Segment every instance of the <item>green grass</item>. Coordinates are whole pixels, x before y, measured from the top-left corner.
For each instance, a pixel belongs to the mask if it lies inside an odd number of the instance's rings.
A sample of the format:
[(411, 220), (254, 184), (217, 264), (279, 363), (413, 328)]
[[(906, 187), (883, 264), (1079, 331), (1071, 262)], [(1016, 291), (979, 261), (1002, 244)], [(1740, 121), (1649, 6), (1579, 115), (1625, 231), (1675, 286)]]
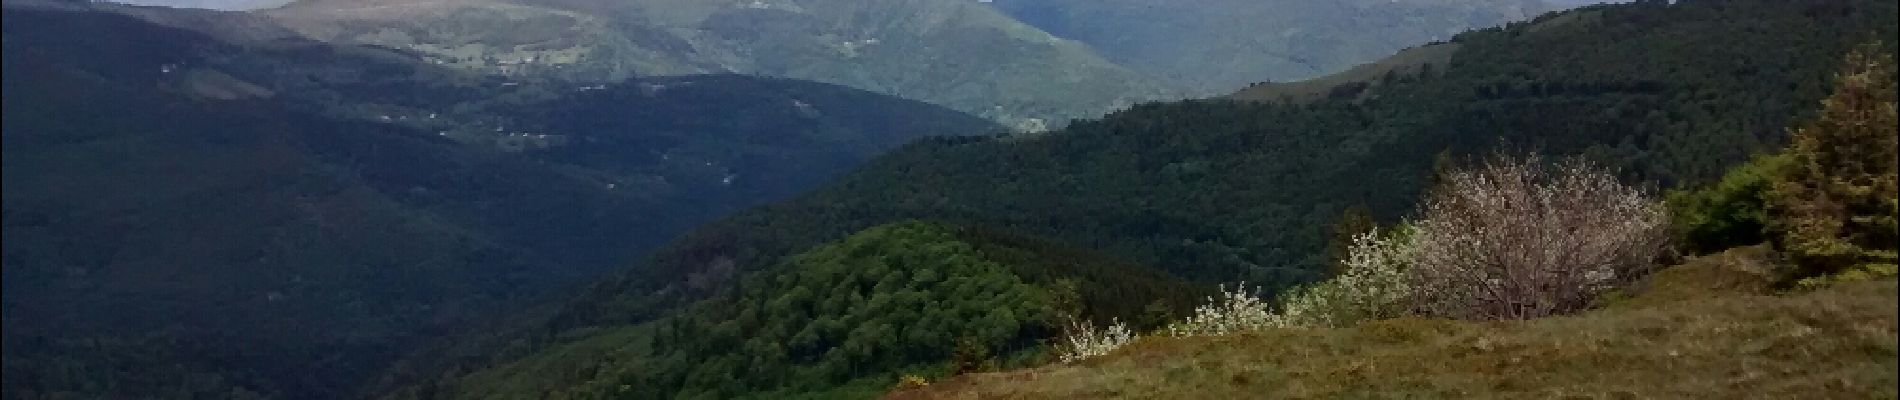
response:
[(1772, 294), (1758, 266), (1771, 264), (1771, 255), (1757, 247), (1701, 258), (1656, 274), (1625, 298), (1581, 315), (1520, 322), (1470, 322), (1408, 318), (1382, 321), (1344, 329), (1274, 330), (1234, 336), (1205, 338), (1146, 338), (1105, 357), (1081, 363), (957, 377), (917, 390), (890, 393), (888, 399), (1201, 398), (1849, 398), (1895, 399), (1900, 348), (1896, 334), (1896, 281), (1890, 280), (1848, 283), (1808, 292)]

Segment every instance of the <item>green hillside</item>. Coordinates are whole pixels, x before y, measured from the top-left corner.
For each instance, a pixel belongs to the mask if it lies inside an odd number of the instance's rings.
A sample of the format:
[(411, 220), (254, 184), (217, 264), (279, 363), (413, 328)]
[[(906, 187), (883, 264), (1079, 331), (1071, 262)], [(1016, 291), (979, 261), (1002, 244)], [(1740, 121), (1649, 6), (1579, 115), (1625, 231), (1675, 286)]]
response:
[[(1450, 167), (1407, 223), (1355, 237), (1333, 278), (1274, 299), (1269, 307), (1245, 293), (1229, 293), (1166, 329), (1092, 348), (1088, 358), (1009, 372), (966, 375), (932, 384), (916, 381), (895, 388), (886, 399), (1229, 398), (1893, 398), (1900, 395), (1900, 290), (1894, 281), (1900, 196), (1900, 129), (1895, 103), (1893, 48), (1866, 44), (1846, 53), (1817, 112), (1792, 126), (1789, 144), (1731, 170), (1717, 183), (1687, 187), (1662, 202), (1600, 170), (1572, 162), (1543, 176), (1536, 160), (1487, 159), (1481, 167)], [(1675, 262), (1671, 247), (1704, 255), (1657, 270), (1653, 264)]]
[(911, 222), (875, 227), (787, 258), (775, 272), (746, 277), (718, 277), (733, 271), (705, 271), (693, 279), (732, 279), (733, 293), (685, 307), (675, 315), (639, 325), (572, 332), (570, 341), (512, 362), (451, 379), (399, 391), (394, 398), (463, 398), (508, 399), (548, 396), (563, 398), (798, 398), (870, 397), (880, 393), (901, 375), (944, 376), (958, 368), (956, 361), (977, 369), (1020, 364), (1039, 355), (1038, 342), (1058, 330), (1063, 292), (1100, 320), (1137, 318), (1151, 304), (1174, 304), (1155, 309), (1167, 313), (1183, 311), (1204, 290), (1141, 269), (1078, 251), (1061, 249), (1034, 239), (938, 224)]
[[(1028, 11), (963, 0), (637, 0), (309, 0), (262, 16), (45, 0), (8, 1), (0, 31), (0, 112), (3, 398), (33, 399), (875, 398), (1490, 397), (1896, 397), (1897, 322), (1893, 54), (1900, 7), (1888, 0), (1653, 0), (1589, 7), (1465, 33), (1313, 81), (1256, 84), (1229, 97), (1139, 105), (1044, 133), (1005, 133), (992, 119), (1023, 123), (1085, 115), (1160, 93), (1138, 73), (1002, 14)], [(1400, 1), (1327, 4), (1378, 18), (1417, 11), (1413, 33), (1490, 18), (1515, 2)], [(1060, 345), (1077, 320), (1127, 322), (1142, 338), (1077, 358)], [(1478, 155), (1526, 153), (1573, 159), (1519, 181), (1470, 174)], [(1201, 320), (1214, 283), (1249, 285), (1220, 296), (1258, 306), (1227, 320)], [(1544, 191), (1470, 200), (1498, 181), (1592, 193), (1611, 201)], [(1326, 43), (1379, 22), (1282, 36)], [(1571, 181), (1572, 161), (1612, 168)], [(1115, 0), (1040, 13), (1137, 5)], [(1126, 57), (1153, 58), (1153, 45), (1130, 45)]]
[[(441, 140), (389, 126), (334, 120), (289, 111), (280, 103), (262, 100), (201, 101), (165, 87), (160, 66), (204, 41), (127, 19), (82, 15), (42, 15), (7, 9), (4, 96), (4, 106), (6, 395), (133, 396), (160, 390), (216, 396), (235, 389), (265, 395), (320, 394), (364, 375), (360, 368), (386, 359), (417, 335), (553, 288), (548, 284), (584, 277), (581, 258), (603, 254), (558, 254), (545, 247), (503, 241), (530, 230), (483, 230), (478, 223), (582, 217), (571, 212), (533, 217), (494, 215), (487, 222), (453, 218), (378, 188), (398, 180), (361, 169), (429, 172), (428, 184), (445, 195), (494, 197), (497, 206), (560, 210), (625, 210), (637, 204), (572, 175), (533, 166), (525, 160), (457, 150)], [(41, 24), (63, 24), (94, 33), (84, 42), (39, 36)], [(74, 64), (77, 55), (114, 54), (113, 62)], [(130, 37), (188, 39), (131, 41)]]
[(1777, 2), (1763, 1), (1690, 2), (1618, 5), (1547, 17), (1575, 19), (1562, 25), (1533, 23), (1460, 35), (1452, 62), (1427, 75), (1400, 75), (1371, 91), (1301, 105), (1211, 100), (1144, 105), (1046, 135), (925, 140), (900, 149), (814, 193), (749, 211), (695, 230), (613, 281), (604, 282), (569, 306), (563, 324), (578, 326), (642, 318), (641, 308), (682, 276), (718, 258), (732, 258), (743, 271), (767, 267), (778, 257), (864, 227), (910, 218), (937, 219), (1012, 229), (1104, 251), (1199, 281), (1249, 281), (1273, 288), (1318, 278), (1327, 229), (1346, 207), (1361, 203), (1387, 222), (1406, 212), (1436, 165), (1499, 146), (1583, 155), (1668, 187), (1712, 181), (1728, 167), (1783, 141), (1789, 122), (1807, 113), (1825, 92), (1835, 59), (1854, 43), (1892, 33), (1893, 5), (1874, 1)]
[(267, 21), (238, 14), (44, 2), (8, 2), (4, 23), (5, 398), (146, 396), (161, 392), (200, 397), (335, 398), (431, 338), (516, 313), (635, 258), (692, 225), (813, 187), (882, 151), (921, 136), (1000, 130), (985, 120), (922, 103), (820, 83), (735, 76), (700, 76), (647, 80), (589, 89), (520, 85), (428, 66), (397, 51), (333, 46), (274, 33)]

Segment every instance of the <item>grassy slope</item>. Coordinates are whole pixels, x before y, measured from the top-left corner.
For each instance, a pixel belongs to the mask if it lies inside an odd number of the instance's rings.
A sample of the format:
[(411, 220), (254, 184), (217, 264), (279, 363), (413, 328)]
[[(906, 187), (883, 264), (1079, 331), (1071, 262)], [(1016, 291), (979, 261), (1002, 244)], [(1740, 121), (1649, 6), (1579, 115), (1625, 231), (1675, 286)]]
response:
[(1072, 366), (1058, 365), (1015, 371), (961, 376), (920, 390), (893, 392), (887, 399), (1205, 398), (1357, 398), (1380, 397), (1483, 398), (1896, 398), (1899, 345), (1896, 341), (1896, 281), (1890, 280), (1845, 284), (1808, 293), (1770, 294), (1755, 266), (1767, 264), (1759, 249), (1742, 249), (1700, 259), (1658, 273), (1632, 297), (1582, 315), (1521, 322), (1467, 322), (1415, 319), (1387, 320), (1344, 329), (1276, 330), (1229, 337), (1177, 339), (1144, 339), (1109, 356)]
[[(1461, 44), (1453, 42), (1436, 42), (1430, 44), (1403, 49), (1388, 57), (1330, 74), (1292, 82), (1258, 82), (1225, 97), (1230, 99), (1253, 101), (1274, 101), (1290, 103), (1309, 103), (1332, 97), (1357, 100), (1365, 100), (1369, 94), (1367, 89), (1389, 84), (1386, 78), (1414, 75), (1434, 69), (1440, 71), (1452, 62)], [(1525, 27), (1525, 31), (1530, 33), (1543, 32), (1581, 22), (1586, 24), (1600, 22), (1602, 12), (1591, 10), (1580, 10), (1573, 12), (1550, 14)]]

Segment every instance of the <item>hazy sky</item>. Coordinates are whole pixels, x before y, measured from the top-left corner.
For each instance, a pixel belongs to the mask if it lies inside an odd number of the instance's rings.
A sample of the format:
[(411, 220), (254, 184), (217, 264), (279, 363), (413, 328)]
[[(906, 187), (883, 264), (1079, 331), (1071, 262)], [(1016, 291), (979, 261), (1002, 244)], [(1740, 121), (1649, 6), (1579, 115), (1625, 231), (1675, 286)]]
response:
[(201, 8), (225, 10), (248, 10), (273, 7), (288, 3), (292, 0), (109, 0), (114, 2), (139, 5), (162, 6), (185, 8)]

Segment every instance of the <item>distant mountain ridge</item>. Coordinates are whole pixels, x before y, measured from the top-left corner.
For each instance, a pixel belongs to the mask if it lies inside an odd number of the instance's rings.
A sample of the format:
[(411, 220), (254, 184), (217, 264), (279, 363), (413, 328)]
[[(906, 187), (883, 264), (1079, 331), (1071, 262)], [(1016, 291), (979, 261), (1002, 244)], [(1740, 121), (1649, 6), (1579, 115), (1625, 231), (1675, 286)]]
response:
[(991, 4), (1030, 24), (1061, 36), (1088, 44), (1113, 62), (1201, 95), (1220, 93), (1257, 81), (1287, 82), (1315, 77), (1373, 61), (1404, 48), (1452, 37), (1461, 32), (1523, 20), (1558, 9), (1540, 0), (1210, 0), (1187, 2), (1157, 0), (995, 0)]
[(379, 0), (307, 0), (264, 12), (313, 37), (345, 43), (364, 43), (413, 50), (442, 65), (505, 75), (552, 78), (580, 82), (610, 82), (630, 77), (712, 73), (738, 73), (795, 78), (838, 84), (937, 104), (1031, 130), (1071, 118), (1093, 116), (1140, 101), (1174, 96), (1162, 87), (1093, 54), (1086, 46), (1055, 38), (970, 0), (896, 0), (886, 1), (828, 0), (714, 1), (646, 0), (619, 2), (591, 0), (481, 0), (435, 1)]
[(1468, 30), (1524, 19), (1554, 8), (1535, 0), (1487, 0), (1478, 2), (1430, 0), (1336, 2), (1315, 0), (1225, 1), (1182, 4), (1144, 0), (1075, 1), (861, 0), (643, 0), (620, 2), (597, 0), (305, 0), (263, 12), (311, 36), (343, 43), (364, 43), (416, 51), (443, 65), (518, 77), (548, 77), (579, 82), (606, 82), (633, 77), (725, 72), (786, 77), (832, 83), (938, 104), (1028, 130), (1039, 130), (1075, 118), (1090, 118), (1140, 102), (1215, 94), (1259, 80), (1292, 80), (1336, 71), (1403, 48)]

